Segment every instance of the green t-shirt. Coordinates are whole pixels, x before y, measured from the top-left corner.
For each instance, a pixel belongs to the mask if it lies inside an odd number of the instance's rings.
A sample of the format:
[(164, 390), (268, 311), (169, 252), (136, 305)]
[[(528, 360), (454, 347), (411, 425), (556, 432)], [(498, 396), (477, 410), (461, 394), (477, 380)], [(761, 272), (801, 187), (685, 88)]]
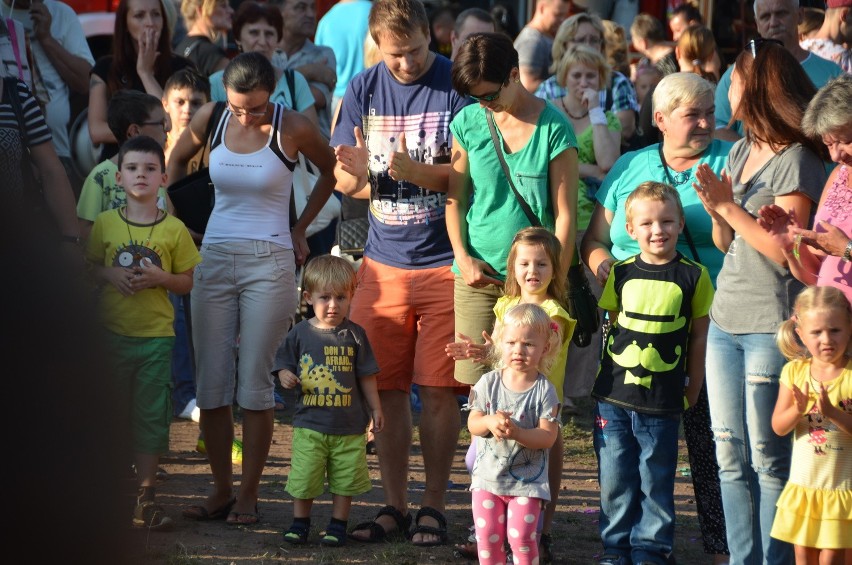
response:
[[(600, 183), (596, 182), (593, 186), (589, 186), (584, 178), (580, 177), (578, 184), (577, 230), (585, 230), (588, 226), (596, 203), (595, 196)], [(594, 126), (591, 125), (577, 136), (578, 150), (578, 164), (596, 164), (594, 149)], [(612, 112), (605, 112), (609, 132), (621, 132), (622, 126), (616, 115)]]
[[(504, 279), (506, 275), (506, 262), (512, 239), (519, 230), (531, 226), (505, 177), (493, 144), (483, 107), (474, 103), (466, 107), (456, 115), (450, 126), (454, 139), (468, 154), (471, 189), (468, 211), (466, 215), (467, 227), (468, 252), (472, 257), (486, 261), (498, 274), (497, 278)], [(577, 148), (577, 141), (570, 123), (553, 105), (547, 102), (539, 117), (534, 131), (526, 145), (515, 153), (504, 153), (515, 186), (544, 227), (554, 230), (554, 209), (550, 194), (549, 163), (568, 148)], [(458, 265), (454, 262), (452, 271), (459, 273)]]

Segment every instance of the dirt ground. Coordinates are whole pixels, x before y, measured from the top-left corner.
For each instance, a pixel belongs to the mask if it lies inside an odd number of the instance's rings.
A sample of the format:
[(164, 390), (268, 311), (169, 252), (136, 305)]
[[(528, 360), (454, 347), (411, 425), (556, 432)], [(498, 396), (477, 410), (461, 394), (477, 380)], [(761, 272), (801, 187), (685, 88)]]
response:
[[(315, 501), (312, 519), (313, 528), (309, 546), (293, 547), (282, 540), (282, 533), (292, 520), (292, 502), (284, 490), (290, 459), (292, 410), (277, 412), (273, 443), (261, 488), (259, 507), (262, 522), (254, 526), (230, 526), (222, 522), (194, 522), (181, 517), (181, 509), (190, 504), (200, 503), (208, 490), (211, 478), (205, 456), (195, 451), (199, 427), (191, 421), (177, 420), (172, 424), (171, 452), (161, 465), (170, 475), (158, 488), (158, 498), (176, 524), (175, 530), (166, 533), (135, 531), (129, 554), (138, 556), (133, 563), (204, 564), (279, 563), (377, 563), (398, 564), (467, 563), (453, 555), (452, 544), (465, 540), (471, 519), (469, 504), (469, 477), (463, 459), (469, 443), (465, 438), (460, 439), (447, 492), (447, 518), (451, 545), (432, 548), (417, 548), (406, 542), (367, 544), (351, 541), (343, 548), (323, 548), (318, 543), (318, 532), (326, 526), (330, 517), (330, 495), (325, 495)], [(598, 534), (598, 487), (593, 453), (589, 439), (591, 401), (579, 402), (577, 415), (566, 416), (566, 461), (560, 501), (553, 529), (555, 564), (594, 564), (601, 550)], [(681, 441), (681, 454), (676, 485), (677, 524), (676, 555), (680, 564), (712, 563), (711, 557), (703, 555), (684, 446)], [(368, 461), (374, 489), (354, 501), (349, 526), (371, 518), (384, 503), (376, 456), (368, 455)], [(409, 478), (412, 504), (417, 504), (424, 486), (424, 476), (419, 444), (415, 443), (412, 450)], [(289, 391), (284, 395), (289, 407), (294, 406)], [(240, 436), (241, 428), (238, 424), (236, 434)]]

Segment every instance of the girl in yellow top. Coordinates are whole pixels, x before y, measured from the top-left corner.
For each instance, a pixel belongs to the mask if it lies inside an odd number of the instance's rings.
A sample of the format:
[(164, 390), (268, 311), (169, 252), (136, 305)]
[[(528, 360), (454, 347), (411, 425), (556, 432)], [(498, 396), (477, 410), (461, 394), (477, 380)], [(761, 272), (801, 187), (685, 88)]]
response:
[(789, 479), (777, 503), (777, 510), (771, 533), (772, 537), (795, 544), (796, 565), (842, 564), (850, 562), (852, 551), (852, 453), (852, 364), (848, 355), (852, 333), (852, 309), (844, 294), (834, 287), (808, 287), (797, 297), (793, 317), (782, 324), (777, 337), (779, 348), (789, 361), (783, 369), (777, 402), (772, 418), (773, 431), (782, 436), (795, 430), (792, 462)]
[[(503, 294), (494, 307), (497, 323), (501, 322), (506, 311), (518, 304), (535, 304), (541, 307), (561, 329), (562, 335), (561, 347), (546, 378), (554, 385), (561, 407), (568, 349), (576, 323), (564, 308), (563, 299), (565, 292), (565, 279), (557, 271), (562, 248), (554, 234), (541, 227), (529, 227), (521, 230), (514, 236), (507, 260), (507, 275)], [(541, 541), (544, 552), (549, 552), (551, 526), (561, 483), (564, 446), (560, 437), (549, 451), (548, 475), (551, 498), (542, 515)], [(458, 341), (447, 345), (446, 353), (457, 360), (464, 359), (481, 360), (487, 356), (486, 350), (492, 343), (490, 336), (484, 331), (485, 344), (475, 344), (468, 336), (457, 334)], [(474, 548), (469, 546), (476, 541), (456, 548), (464, 554), (474, 553)], [(471, 469), (475, 448), (473, 440), (466, 461)]]

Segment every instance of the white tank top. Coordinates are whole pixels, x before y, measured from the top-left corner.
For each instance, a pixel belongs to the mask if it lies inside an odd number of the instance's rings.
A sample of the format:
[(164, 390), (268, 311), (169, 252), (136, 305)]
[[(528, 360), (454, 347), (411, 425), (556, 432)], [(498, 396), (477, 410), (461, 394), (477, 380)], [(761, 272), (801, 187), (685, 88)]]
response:
[(209, 172), (215, 187), (215, 203), (203, 239), (203, 243), (219, 243), (238, 240), (258, 240), (271, 242), (288, 249), (292, 249), (290, 229), (290, 204), (293, 170), (298, 161), (284, 154), (281, 148), (279, 128), (284, 109), (280, 104), (274, 104), (272, 126), (268, 144), (253, 153), (237, 153), (228, 149), (224, 140), (231, 112), (226, 108), (216, 129), (209, 158)]

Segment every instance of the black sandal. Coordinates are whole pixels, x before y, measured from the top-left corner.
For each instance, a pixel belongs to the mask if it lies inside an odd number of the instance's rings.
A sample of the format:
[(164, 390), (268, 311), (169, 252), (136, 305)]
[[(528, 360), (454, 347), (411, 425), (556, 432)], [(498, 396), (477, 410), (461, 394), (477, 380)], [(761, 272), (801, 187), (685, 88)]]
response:
[[(412, 542), (413, 545), (420, 547), (432, 547), (447, 544), (447, 524), (446, 519), (442, 513), (432, 507), (424, 506), (418, 512), (415, 518), (415, 524), (409, 535), (409, 539), (413, 539), (413, 536), (417, 534), (428, 534), (438, 536), (439, 541), (421, 542)], [(438, 522), (438, 527), (420, 525), (419, 522), (424, 517), (428, 517), (432, 518)]]
[[(373, 521), (357, 524), (348, 534), (349, 538), (357, 541), (369, 543), (375, 543), (385, 541), (392, 536), (405, 536), (411, 524), (412, 518), (410, 512), (404, 516), (393, 506), (388, 505), (380, 509)], [(396, 528), (387, 532), (380, 524), (378, 524), (375, 520), (384, 515), (391, 516), (396, 524)], [(366, 539), (352, 535), (353, 531), (369, 530), (369, 535)]]

